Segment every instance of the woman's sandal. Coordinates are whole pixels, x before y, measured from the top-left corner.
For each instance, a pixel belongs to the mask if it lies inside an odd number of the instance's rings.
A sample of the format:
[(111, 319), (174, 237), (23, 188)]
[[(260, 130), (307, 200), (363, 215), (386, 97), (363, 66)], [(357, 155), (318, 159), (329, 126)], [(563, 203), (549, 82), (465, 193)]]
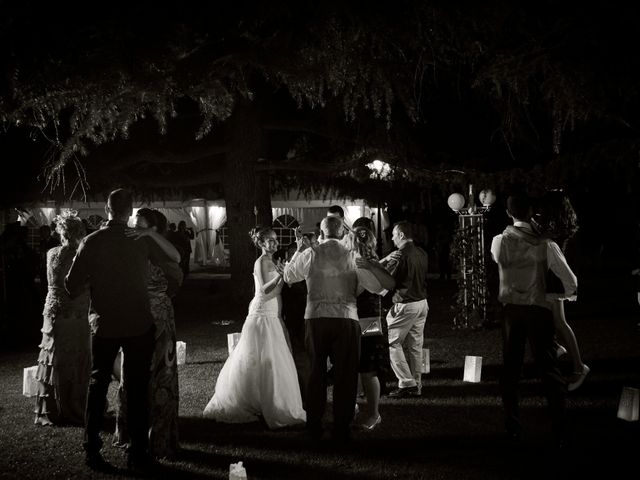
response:
[(37, 415), (34, 422), (35, 425), (46, 426), (52, 426), (55, 424), (45, 415)]
[(586, 377), (590, 371), (590, 368), (584, 363), (581, 372), (573, 372), (572, 377), (576, 379), (568, 384), (568, 391), (573, 391), (580, 387), (584, 381)]
[(381, 422), (381, 417), (379, 414), (378, 416), (373, 423), (369, 424), (365, 423), (361, 423), (360, 426), (363, 430), (370, 431), (374, 430)]

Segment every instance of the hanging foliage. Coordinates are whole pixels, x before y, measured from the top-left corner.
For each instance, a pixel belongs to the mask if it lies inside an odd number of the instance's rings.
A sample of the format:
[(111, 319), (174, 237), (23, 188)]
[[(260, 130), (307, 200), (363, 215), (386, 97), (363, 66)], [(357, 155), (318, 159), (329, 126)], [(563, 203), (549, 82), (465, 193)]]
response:
[[(192, 137), (199, 142), (220, 133), (239, 101), (249, 100), (259, 109), (267, 98), (286, 98), (301, 110), (326, 113), (338, 105), (345, 125), (336, 125), (334, 116), (309, 115), (304, 128), (323, 126), (329, 140), (318, 150), (331, 165), (358, 159), (363, 147), (371, 152), (377, 139), (387, 140), (380, 158), (401, 166), (420, 182), (447, 181), (446, 170), (461, 169), (497, 184), (506, 184), (525, 173), (534, 182), (549, 182), (558, 176), (538, 179), (534, 164), (549, 165), (557, 155), (557, 171), (569, 178), (560, 153), (581, 154), (565, 146), (583, 126), (595, 122), (624, 129), (637, 122), (639, 84), (630, 72), (640, 71), (629, 41), (638, 15), (626, 9), (599, 9), (587, 6), (580, 17), (567, 7), (536, 4), (535, 8), (501, 2), (460, 6), (446, 2), (405, 1), (363, 7), (355, 2), (284, 2), (247, 6), (242, 2), (226, 5), (154, 6), (153, 12), (139, 4), (104, 4), (98, 12), (77, 8), (73, 13), (58, 5), (33, 6), (30, 2), (4, 2), (0, 8), (0, 59), (4, 68), (0, 84), (0, 125), (6, 130), (17, 127), (31, 129), (52, 144), (44, 174), (51, 188), (65, 186), (64, 171), (75, 172), (74, 186), (88, 187), (91, 180), (84, 171), (89, 155), (106, 144), (130, 138), (133, 126), (151, 118), (164, 136), (175, 120), (197, 116)], [(381, 123), (389, 133), (376, 131), (362, 118)], [(450, 113), (449, 134), (437, 130)], [(307, 157), (302, 154), (291, 159), (299, 161), (302, 172)], [(344, 179), (329, 177), (329, 183), (341, 184)], [(629, 128), (627, 138), (637, 140), (637, 135)], [(351, 143), (335, 139), (349, 135)], [(581, 161), (598, 159), (583, 154)], [(211, 169), (219, 168), (213, 159)]]

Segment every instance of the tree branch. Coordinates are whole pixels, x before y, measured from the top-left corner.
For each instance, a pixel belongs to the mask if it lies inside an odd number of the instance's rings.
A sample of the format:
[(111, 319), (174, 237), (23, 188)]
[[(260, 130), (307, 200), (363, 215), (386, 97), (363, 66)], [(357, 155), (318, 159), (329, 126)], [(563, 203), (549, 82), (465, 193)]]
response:
[(121, 157), (115, 162), (111, 161), (109, 165), (111, 171), (120, 171), (142, 164), (169, 165), (183, 165), (200, 161), (217, 155), (221, 155), (228, 152), (228, 146), (209, 146), (182, 153), (176, 153), (168, 151), (164, 151), (160, 152), (151, 150), (143, 150)]

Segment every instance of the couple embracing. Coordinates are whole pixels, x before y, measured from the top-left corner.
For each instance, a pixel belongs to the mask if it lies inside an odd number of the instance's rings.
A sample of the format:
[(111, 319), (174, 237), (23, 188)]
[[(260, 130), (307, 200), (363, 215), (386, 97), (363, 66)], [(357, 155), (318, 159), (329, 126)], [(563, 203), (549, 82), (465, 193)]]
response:
[[(255, 291), (239, 342), (224, 365), (217, 380), (214, 394), (205, 409), (204, 416), (228, 423), (250, 422), (262, 418), (271, 429), (305, 423), (313, 440), (319, 440), (323, 433), (322, 419), (327, 401), (327, 358), (331, 359), (335, 373), (333, 396), (333, 438), (340, 443), (348, 440), (356, 402), (361, 333), (357, 312), (356, 297), (364, 289), (373, 292), (382, 292), (381, 277), (386, 273), (368, 260), (358, 256), (341, 242), (344, 226), (341, 218), (329, 216), (322, 220), (321, 225), (324, 241), (310, 249), (307, 238), (298, 237), (296, 251), (288, 264), (274, 263), (272, 256), (279, 247), (275, 232), (269, 228), (252, 231), (252, 239), (263, 252), (254, 265)], [(308, 293), (305, 313), (306, 331), (306, 345), (311, 365), (304, 408), (295, 366), (289, 346), (288, 335), (281, 319), (281, 292), (284, 282), (294, 283), (306, 280)]]

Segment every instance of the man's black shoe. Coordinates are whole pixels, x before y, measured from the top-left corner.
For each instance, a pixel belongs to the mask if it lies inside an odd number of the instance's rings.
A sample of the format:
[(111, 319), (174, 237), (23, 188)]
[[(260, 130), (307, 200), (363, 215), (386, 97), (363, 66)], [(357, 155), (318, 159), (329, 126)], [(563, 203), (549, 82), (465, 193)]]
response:
[(398, 388), (390, 392), (388, 396), (391, 398), (400, 398), (417, 397), (421, 396), (421, 390), (416, 386), (411, 386), (413, 387)]
[(332, 437), (328, 445), (330, 449), (336, 451), (341, 452), (345, 452), (350, 451), (353, 447), (353, 440), (349, 431), (350, 430), (334, 430), (332, 433)]
[(131, 471), (138, 474), (148, 474), (153, 473), (157, 466), (157, 464), (154, 458), (147, 454), (141, 455), (129, 455), (127, 459), (127, 468)]
[(306, 429), (310, 438), (313, 442), (318, 442), (322, 439), (324, 432), (324, 431), (321, 424), (320, 425), (314, 424), (313, 425), (307, 424)]
[(105, 472), (113, 470), (113, 466), (106, 461), (99, 452), (86, 452), (85, 463), (92, 470)]
[(517, 431), (513, 430), (515, 431), (507, 431), (507, 439), (511, 442), (517, 443), (522, 441), (522, 433), (521, 431)]

